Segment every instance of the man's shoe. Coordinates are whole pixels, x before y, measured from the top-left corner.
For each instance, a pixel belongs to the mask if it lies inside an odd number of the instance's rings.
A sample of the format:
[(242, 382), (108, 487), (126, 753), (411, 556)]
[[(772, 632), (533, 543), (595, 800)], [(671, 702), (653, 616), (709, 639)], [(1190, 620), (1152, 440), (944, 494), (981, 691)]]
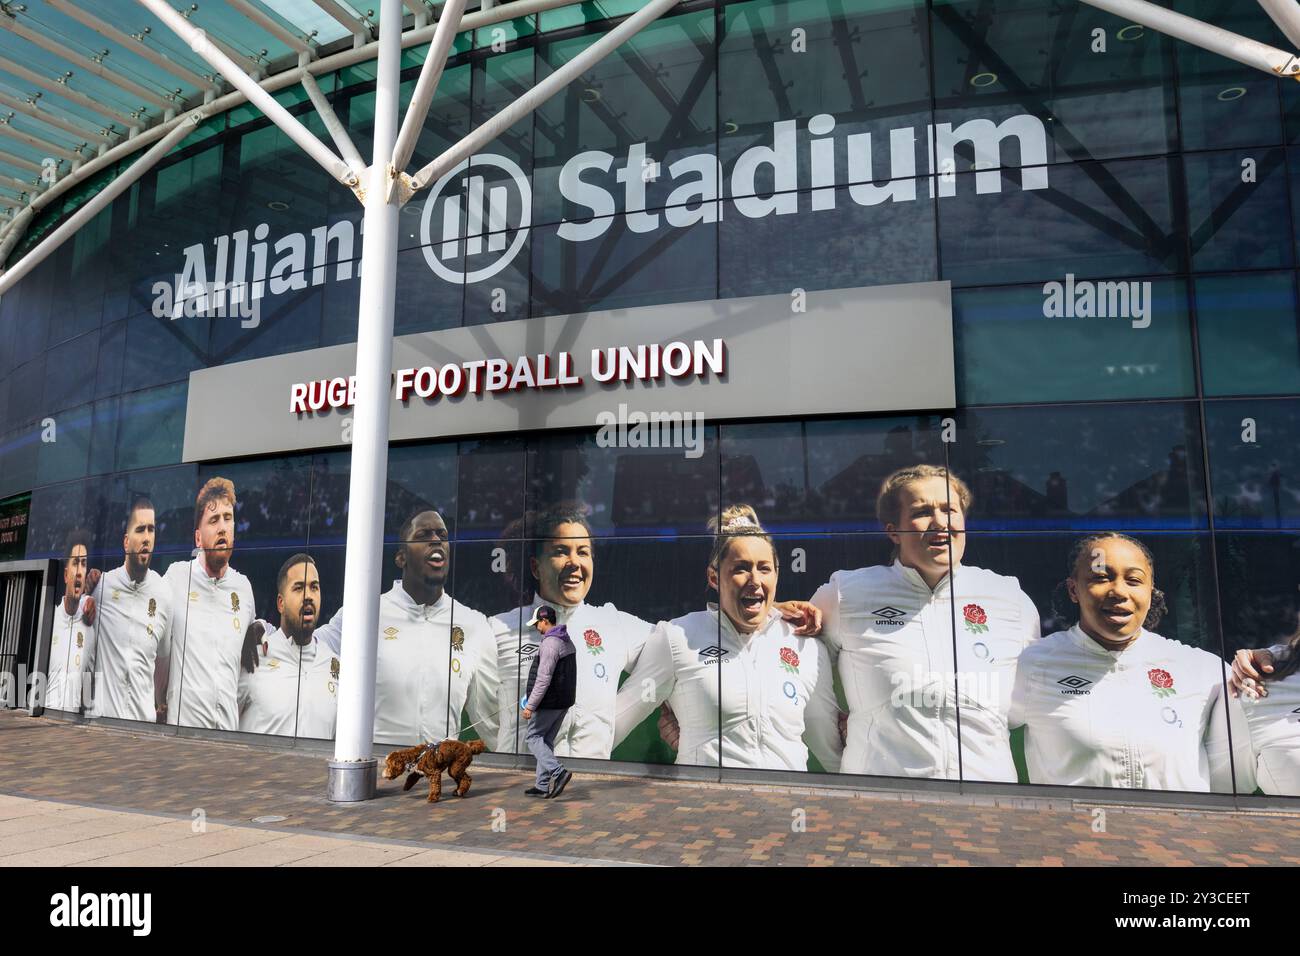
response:
[(525, 795), (533, 797), (548, 797), (548, 791), (534, 786), (528, 788), (524, 791)]
[(548, 798), (558, 798), (574, 775), (566, 769), (562, 768), (552, 776), (549, 789)]

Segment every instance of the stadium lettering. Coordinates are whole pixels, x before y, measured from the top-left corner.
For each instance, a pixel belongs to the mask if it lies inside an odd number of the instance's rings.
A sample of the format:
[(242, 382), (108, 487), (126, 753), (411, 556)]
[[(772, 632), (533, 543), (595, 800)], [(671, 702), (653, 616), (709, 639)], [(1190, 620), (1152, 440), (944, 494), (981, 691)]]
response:
[[(588, 150), (571, 157), (558, 174), (558, 192), (567, 202), (585, 211), (579, 222), (568, 218), (556, 229), (559, 240), (587, 242), (603, 236), (618, 217), (632, 234), (716, 222), (728, 208), (749, 219), (833, 210), (847, 201), (863, 207), (918, 199), (918, 152), (923, 153), (931, 199), (957, 195), (957, 154), (970, 157), (975, 194), (1000, 193), (1004, 166), (1018, 166), (1022, 190), (1048, 189), (1047, 138), (1043, 121), (1027, 113), (996, 121), (977, 117), (956, 125), (945, 123), (903, 128), (888, 131), (888, 164), (876, 162), (870, 131), (836, 137), (836, 117), (820, 113), (807, 121), (787, 120), (773, 123), (770, 141), (749, 147), (733, 161), (728, 182), (720, 161), (709, 152), (681, 157), (666, 167), (671, 187), (662, 210), (647, 211), (647, 168), (655, 168), (646, 143), (633, 144), (622, 157), (602, 150)], [(515, 163), (487, 152), (475, 157), (473, 165), (461, 164), (431, 188), (419, 228), (429, 268), (448, 281), (474, 283), (494, 275), (521, 251), (522, 241), (506, 242), (531, 228), (532, 184)], [(252, 300), (353, 278), (359, 246), (356, 223), (345, 220), (271, 240), (271, 225), (263, 223), (184, 248), (184, 261), (175, 277), (172, 318), (182, 317), (186, 300), (218, 290), (238, 303), (246, 286)], [(495, 255), (496, 260), (471, 272), (460, 272), (462, 202), (471, 228), (462, 243), (466, 256)], [(486, 181), (481, 170), (493, 167), (504, 174), (495, 185)], [(622, 216), (615, 194), (622, 192)]]

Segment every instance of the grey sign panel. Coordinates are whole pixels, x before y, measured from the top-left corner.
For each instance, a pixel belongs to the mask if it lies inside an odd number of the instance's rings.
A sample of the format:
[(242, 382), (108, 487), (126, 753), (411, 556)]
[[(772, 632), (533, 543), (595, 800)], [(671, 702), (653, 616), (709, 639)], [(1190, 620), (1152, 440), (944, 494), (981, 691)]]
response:
[[(583, 379), (582, 385), (392, 400), (389, 439), (396, 441), (576, 427), (597, 427), (601, 413), (686, 413), (702, 413), (707, 421), (952, 408), (955, 400), (951, 291), (946, 281), (806, 293), (806, 303), (789, 294), (664, 305), (529, 319), (404, 336), (394, 339), (394, 373), (401, 369), (530, 356), (572, 354), (572, 372)], [(184, 449), (185, 462), (346, 446), (348, 409), (291, 412), (291, 389), (296, 384), (352, 375), (355, 370), (355, 346), (345, 345), (226, 365), (190, 373)], [(726, 344), (725, 374), (598, 383), (591, 376), (593, 350), (698, 341), (711, 345), (718, 338)]]

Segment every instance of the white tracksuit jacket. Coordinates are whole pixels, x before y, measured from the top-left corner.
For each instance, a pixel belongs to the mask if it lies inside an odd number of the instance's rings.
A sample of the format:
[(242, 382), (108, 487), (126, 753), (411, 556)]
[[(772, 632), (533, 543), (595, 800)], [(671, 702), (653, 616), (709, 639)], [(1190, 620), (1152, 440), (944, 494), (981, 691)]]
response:
[(329, 740), (335, 737), (340, 661), (315, 637), (301, 648), (282, 630), (276, 628), (267, 632), (259, 649), (259, 664), (253, 675), (241, 670), (238, 691), (240, 713), (239, 730), (245, 732)]
[(187, 726), (234, 731), (239, 728), (238, 688), (245, 629), (256, 617), (253, 592), (247, 577), (228, 565), (220, 579), (211, 578), (201, 557), (187, 562), (177, 562), (168, 567), (163, 579), (170, 589), (175, 618), (167, 700), (167, 722)]
[(522, 627), (542, 603), (555, 608), (559, 625), (565, 625), (576, 650), (577, 678), (576, 701), (561, 724), (554, 747), (556, 756), (609, 759), (614, 746), (615, 701), (621, 673), (634, 666), (654, 626), (609, 604), (595, 606), (584, 603), (571, 608), (538, 599), (531, 604), (496, 616), (492, 619), (497, 651), (497, 667), (500, 678), (496, 751), (527, 753), (521, 718), (520, 702), (540, 639), (534, 629)]
[[(432, 605), (417, 604), (398, 580), (381, 597), (376, 673), (374, 741), (407, 746), (460, 736), (462, 712), (467, 712), (479, 735), (489, 745), (493, 742), (497, 686), (492, 631), (486, 616), (452, 599), (446, 592)], [(341, 657), (343, 637), (343, 611), (341, 607), (328, 624), (313, 633), (334, 655)]]
[[(1118, 652), (1105, 649), (1076, 626), (1040, 640), (1021, 655), (1014, 684), (1010, 726), (1024, 726), (1027, 770), (1031, 783), (1098, 787), (1231, 793), (1233, 788), (1230, 749), (1241, 773), (1251, 767), (1250, 741), (1240, 704), (1224, 694), (1225, 665), (1217, 656), (1143, 629), (1128, 647)], [(1230, 748), (1227, 715), (1232, 714), (1233, 744)]]
[(827, 772), (838, 771), (842, 752), (831, 662), (825, 646), (815, 638), (795, 636), (795, 628), (773, 609), (766, 624), (753, 634), (739, 634), (728, 617), (713, 606), (657, 625), (617, 697), (615, 745), (667, 700), (680, 726), (677, 764), (731, 767), (807, 771), (810, 748)]
[(95, 626), (88, 635), (93, 646), (84, 658), (84, 666), (95, 674), (95, 697), (94, 716), (153, 722), (158, 718), (155, 697), (155, 668), (158, 657), (165, 659), (172, 655), (172, 631), (179, 626), (172, 604), (172, 592), (161, 575), (149, 568), (141, 582), (133, 582), (123, 565), (103, 574), (93, 596), (96, 603)]
[(1250, 731), (1253, 755), (1252, 776), (1237, 769), (1238, 792), (1250, 794), (1254, 789), (1254, 783), (1268, 795), (1300, 796), (1300, 671), (1283, 679), (1267, 682), (1268, 697), (1255, 700), (1243, 694), (1240, 700)]
[(74, 615), (67, 615), (64, 599), (60, 599), (56, 606), (50, 644), (44, 706), (51, 709), (73, 712), (81, 711), (82, 704), (82, 674), (88, 651), (87, 642), (94, 644), (91, 629), (84, 621), (83, 617), (86, 595), (79, 599)]
[(1016, 774), (1010, 749), (1007, 716), (1016, 661), (1024, 648), (1036, 642), (1042, 629), (1036, 608), (1014, 578), (964, 564), (955, 568), (956, 600), (947, 576), (932, 591), (918, 572), (898, 563), (836, 572), (811, 600), (823, 613), (823, 638), (837, 666), (849, 712), (847, 740), (840, 770), (845, 773), (955, 779), (959, 777), (958, 710), (960, 706), (960, 775), (969, 780), (1016, 782)]

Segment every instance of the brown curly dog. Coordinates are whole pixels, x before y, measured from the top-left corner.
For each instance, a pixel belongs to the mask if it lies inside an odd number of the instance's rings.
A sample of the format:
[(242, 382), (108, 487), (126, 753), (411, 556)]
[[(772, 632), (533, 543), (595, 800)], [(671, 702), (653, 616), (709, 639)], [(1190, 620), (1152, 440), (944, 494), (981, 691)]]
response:
[(480, 740), (465, 742), (453, 740), (445, 740), (435, 745), (427, 744), (392, 752), (387, 756), (383, 777), (388, 780), (394, 780), (404, 772), (411, 771), (403, 787), (404, 791), (410, 790), (421, 776), (427, 776), (431, 784), (427, 802), (438, 802), (441, 795), (441, 776), (444, 769), (457, 784), (455, 792), (460, 797), (466, 796), (473, 780), (467, 771), (475, 755), (485, 752), (485, 744)]

